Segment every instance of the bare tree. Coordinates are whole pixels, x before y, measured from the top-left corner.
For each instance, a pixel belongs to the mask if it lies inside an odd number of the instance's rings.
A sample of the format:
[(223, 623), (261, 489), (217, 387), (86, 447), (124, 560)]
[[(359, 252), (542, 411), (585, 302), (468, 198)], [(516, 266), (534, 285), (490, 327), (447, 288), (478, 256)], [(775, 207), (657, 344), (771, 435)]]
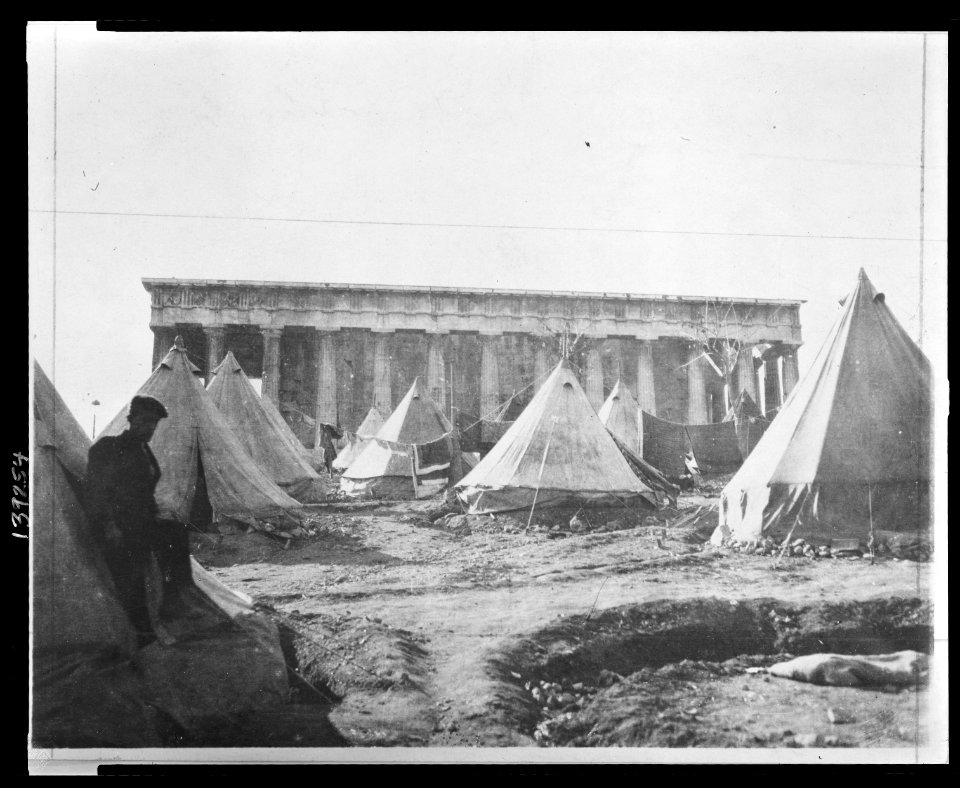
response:
[(702, 312), (697, 319), (689, 321), (684, 325), (683, 334), (700, 352), (696, 359), (704, 358), (724, 381), (725, 410), (730, 408), (730, 393), (735, 390), (734, 377), (737, 364), (742, 354), (748, 352), (743, 327), (752, 318), (752, 309), (748, 309), (743, 314), (739, 313), (733, 301), (705, 298)]
[(569, 359), (574, 353), (583, 349), (584, 343), (584, 327), (581, 321), (566, 320), (550, 323), (540, 319), (539, 324), (543, 334), (551, 336), (555, 343), (556, 349), (561, 359)]

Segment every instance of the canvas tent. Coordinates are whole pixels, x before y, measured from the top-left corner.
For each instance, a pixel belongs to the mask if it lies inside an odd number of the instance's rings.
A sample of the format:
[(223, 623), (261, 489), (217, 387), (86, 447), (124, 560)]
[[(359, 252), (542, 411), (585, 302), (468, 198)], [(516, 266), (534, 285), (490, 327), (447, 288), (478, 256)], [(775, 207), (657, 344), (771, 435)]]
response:
[(338, 454), (332, 465), (333, 469), (341, 472), (346, 470), (349, 466), (359, 455), (370, 441), (377, 433), (383, 425), (383, 418), (379, 411), (376, 407), (371, 407), (356, 432), (347, 434), (347, 444)]
[(637, 401), (629, 389), (619, 378), (608, 397), (601, 407), (597, 414), (603, 424), (634, 452), (642, 452), (642, 433), (640, 427), (640, 409)]
[(325, 483), (304, 458), (303, 447), (272, 402), (259, 396), (232, 353), (228, 352), (221, 363), (214, 371), (214, 376), (207, 388), (207, 392), (250, 457), (279, 487), (296, 500), (303, 502), (323, 501), (326, 497)]
[(929, 361), (901, 326), (861, 268), (856, 286), (843, 302), (843, 310), (807, 373), (798, 383), (746, 461), (721, 494), (720, 521), (713, 541), (755, 539), (764, 534), (778, 536), (792, 532), (796, 538), (867, 538), (872, 523), (876, 530), (913, 530), (927, 526), (929, 514), (931, 402)]
[(722, 421), (734, 423), (742, 459), (748, 457), (759, 441), (769, 424), (769, 419), (764, 416), (748, 392), (743, 391), (730, 408)]
[[(178, 336), (176, 343), (137, 393), (155, 397), (165, 405), (170, 415), (160, 422), (150, 444), (159, 464), (162, 475), (155, 493), (161, 517), (186, 523), (215, 522), (225, 517), (246, 520), (251, 517), (260, 519), (287, 518), (298, 515), (303, 506), (277, 486), (250, 456), (195, 374), (196, 368), (188, 359), (186, 350)], [(103, 435), (118, 435), (127, 428), (126, 407), (103, 430)]]
[(407, 393), (377, 433), (341, 476), (341, 489), (349, 495), (380, 498), (401, 499), (429, 497), (445, 487), (450, 477), (454, 445), (451, 425), (416, 378)]
[(740, 466), (742, 459), (734, 422), (693, 425), (677, 423), (659, 418), (645, 411), (641, 411), (643, 457), (669, 477), (678, 477), (687, 473), (686, 457), (691, 454), (701, 471), (712, 473), (723, 473), (735, 471)]
[(659, 505), (665, 503), (669, 503), (675, 505), (680, 491), (679, 487), (671, 482), (656, 468), (643, 459), (641, 455), (633, 450), (608, 429), (608, 432), (632, 470), (653, 492)]
[(634, 474), (609, 433), (595, 413), (567, 361), (561, 361), (509, 430), (485, 457), (456, 486), (458, 497), (471, 513), (507, 511), (539, 506), (557, 506), (569, 503), (611, 505), (627, 504), (642, 500), (655, 507), (658, 499), (653, 490)]
[[(137, 651), (136, 637), (117, 597), (112, 577), (91, 534), (81, 499), (90, 442), (42, 370), (34, 365), (34, 450), (32, 459), (32, 650), (33, 672), (30, 740), (33, 747), (145, 747), (169, 744), (163, 732), (175, 726), (188, 735), (221, 728), (241, 715), (285, 704), (288, 693), (285, 665), (275, 625), (253, 611), (252, 600), (225, 587), (192, 560), (194, 588), (184, 593), (184, 615), (162, 622), (179, 641), (167, 647), (154, 643)], [(159, 599), (153, 593), (151, 616), (156, 619)], [(160, 587), (159, 578), (154, 577), (153, 592)]]
[(479, 440), (482, 452), (486, 452), (501, 439), (514, 422), (506, 419), (513, 397), (504, 402), (491, 416), (480, 419), (480, 436)]

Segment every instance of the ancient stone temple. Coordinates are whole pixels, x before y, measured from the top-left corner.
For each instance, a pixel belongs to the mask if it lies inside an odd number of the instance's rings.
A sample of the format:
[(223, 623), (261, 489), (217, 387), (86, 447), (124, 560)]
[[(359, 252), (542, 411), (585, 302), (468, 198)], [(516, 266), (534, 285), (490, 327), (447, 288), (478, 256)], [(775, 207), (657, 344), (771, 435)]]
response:
[[(458, 288), (147, 278), (142, 283), (151, 296), (151, 328), (154, 333), (153, 367), (181, 334), (193, 361), (208, 375), (230, 349), (250, 378), (261, 378), (262, 394), (275, 402), (305, 445), (312, 446), (317, 422), (330, 422), (354, 431), (372, 404), (387, 416), (419, 375), (442, 410), (461, 423), (500, 412), (507, 421), (517, 416), (565, 350), (595, 408), (599, 408), (619, 377), (630, 387), (643, 408), (664, 419), (688, 423), (720, 421), (728, 404), (745, 389), (767, 413), (777, 409), (798, 380), (797, 349), (801, 343), (798, 301), (638, 295), (618, 293), (489, 290)], [(721, 344), (739, 348), (735, 367), (723, 373)]]

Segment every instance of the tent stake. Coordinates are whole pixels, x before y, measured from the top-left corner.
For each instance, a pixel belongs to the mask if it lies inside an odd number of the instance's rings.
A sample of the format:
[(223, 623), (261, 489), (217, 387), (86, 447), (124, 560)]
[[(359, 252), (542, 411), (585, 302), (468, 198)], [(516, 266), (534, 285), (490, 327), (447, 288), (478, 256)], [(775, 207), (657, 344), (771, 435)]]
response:
[(800, 522), (800, 514), (798, 514), (793, 525), (792, 526), (785, 539), (780, 552), (774, 564), (775, 567), (778, 566), (785, 552), (788, 548), (790, 544), (790, 540), (795, 529)]

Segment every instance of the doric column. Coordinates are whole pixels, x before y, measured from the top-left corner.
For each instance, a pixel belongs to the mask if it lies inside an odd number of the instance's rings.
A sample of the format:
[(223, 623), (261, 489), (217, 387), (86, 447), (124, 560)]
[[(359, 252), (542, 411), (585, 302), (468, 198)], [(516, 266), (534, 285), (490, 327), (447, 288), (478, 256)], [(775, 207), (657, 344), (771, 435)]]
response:
[(595, 412), (599, 410), (604, 401), (603, 390), (603, 378), (602, 365), (599, 348), (596, 343), (592, 342), (586, 351), (586, 395)]
[(651, 414), (656, 415), (656, 398), (652, 341), (647, 340), (639, 340), (637, 391), (637, 397), (640, 408)]
[(737, 398), (745, 391), (759, 408), (760, 402), (757, 392), (757, 374), (754, 361), (752, 345), (743, 345), (740, 349), (736, 365), (737, 379), (737, 390), (733, 398)]
[(783, 361), (783, 397), (785, 401), (797, 384), (799, 379), (799, 374), (797, 352), (797, 347), (793, 346), (784, 346)]
[(500, 335), (488, 335), (480, 337), (481, 347), (480, 395), (480, 415), (484, 418), (488, 418), (500, 407), (499, 376), (499, 371), (497, 351), (497, 343)]
[(774, 410), (778, 408), (782, 405), (783, 398), (780, 371), (780, 359), (779, 355), (771, 355), (767, 356), (764, 361), (765, 369), (765, 393), (766, 407), (768, 411)]
[(213, 378), (213, 373), (216, 368), (222, 361), (225, 354), (225, 330), (224, 326), (210, 326), (204, 328), (207, 344), (207, 356), (205, 381), (208, 385)]
[(535, 348), (534, 367), (534, 392), (539, 391), (543, 383), (552, 370), (550, 355), (548, 344), (550, 340), (534, 337)]
[(373, 391), (374, 405), (386, 419), (393, 410), (392, 401), (392, 368), (389, 343), (392, 332), (375, 331), (373, 335), (375, 340), (374, 351), (373, 378)]
[(703, 424), (708, 423), (706, 403), (706, 392), (701, 348), (696, 344), (691, 343), (688, 347), (687, 370), (688, 393), (687, 414), (686, 423), (691, 424)]
[(445, 361), (443, 353), (443, 334), (428, 334), (427, 381), (427, 387), (430, 396), (442, 412), (446, 412), (446, 400), (447, 389)]
[(321, 421), (336, 425), (338, 420), (337, 382), (336, 361), (336, 332), (318, 331), (314, 333), (315, 357), (317, 361), (317, 369), (316, 396), (314, 406), (314, 412), (316, 421), (315, 432), (315, 445), (321, 445), (322, 439), (322, 432)]
[(270, 400), (279, 410), (280, 356), (280, 340), (282, 332), (282, 328), (269, 327), (261, 330), (263, 341), (263, 354), (261, 396)]
[(176, 328), (172, 326), (155, 326), (150, 328), (154, 333), (152, 370), (154, 371), (172, 347), (176, 336)]

